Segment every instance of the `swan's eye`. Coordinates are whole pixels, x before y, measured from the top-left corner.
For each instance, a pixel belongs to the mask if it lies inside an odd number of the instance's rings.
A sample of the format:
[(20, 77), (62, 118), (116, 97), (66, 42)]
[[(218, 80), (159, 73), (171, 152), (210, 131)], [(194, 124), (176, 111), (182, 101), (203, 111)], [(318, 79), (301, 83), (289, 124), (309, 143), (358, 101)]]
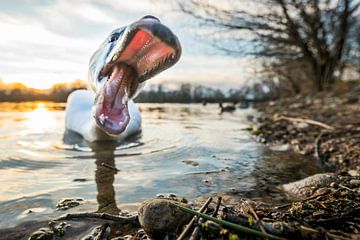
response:
[(109, 42), (113, 42), (117, 40), (118, 40), (121, 35), (121, 33), (115, 33), (111, 35), (109, 41)]

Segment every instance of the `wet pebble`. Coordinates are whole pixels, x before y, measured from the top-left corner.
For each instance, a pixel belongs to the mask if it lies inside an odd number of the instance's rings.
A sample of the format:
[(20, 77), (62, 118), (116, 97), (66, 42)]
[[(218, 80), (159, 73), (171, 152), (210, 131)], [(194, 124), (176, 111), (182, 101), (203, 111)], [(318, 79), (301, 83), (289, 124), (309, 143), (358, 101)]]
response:
[(190, 165), (194, 166), (194, 167), (199, 165), (199, 163), (195, 161), (189, 160), (183, 160), (182, 162), (188, 165)]
[(54, 232), (49, 229), (45, 228), (42, 228), (37, 231), (33, 232), (29, 238), (29, 240), (49, 240), (53, 239)]
[(72, 182), (85, 182), (88, 180), (85, 178), (76, 178), (72, 180), (74, 181)]
[(58, 210), (66, 210), (70, 208), (77, 207), (75, 206), (81, 205), (79, 204), (85, 200), (82, 198), (65, 198), (63, 199), (62, 199), (57, 203), (56, 208)]

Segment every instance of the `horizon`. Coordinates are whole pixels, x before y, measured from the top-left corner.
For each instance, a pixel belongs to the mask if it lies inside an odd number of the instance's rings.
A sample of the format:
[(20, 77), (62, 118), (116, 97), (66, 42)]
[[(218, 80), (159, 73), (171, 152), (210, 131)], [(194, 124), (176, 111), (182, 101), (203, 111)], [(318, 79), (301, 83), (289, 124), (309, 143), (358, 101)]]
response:
[(225, 89), (238, 88), (248, 80), (252, 74), (252, 69), (247, 58), (238, 58), (231, 56), (227, 56), (211, 47), (209, 43), (199, 38), (196, 22), (189, 17), (173, 11), (170, 4), (162, 2), (151, 3), (150, 0), (137, 0), (136, 5), (129, 3), (120, 3), (112, 0), (102, 1), (95, 0), (87, 2), (73, 1), (45, 0), (40, 4), (36, 1), (24, 1), (18, 0), (10, 3), (0, 2), (0, 30), (4, 33), (0, 40), (0, 48), (4, 53), (0, 61), (0, 79), (6, 83), (18, 82), (35, 89), (47, 89), (60, 82), (69, 83), (79, 79), (87, 81), (88, 62), (92, 54), (113, 29), (130, 23), (148, 14), (158, 16), (162, 22), (171, 28), (179, 38), (182, 44), (183, 54), (179, 62), (173, 67), (154, 77), (150, 82), (154, 84), (170, 82), (175, 84), (190, 83)]

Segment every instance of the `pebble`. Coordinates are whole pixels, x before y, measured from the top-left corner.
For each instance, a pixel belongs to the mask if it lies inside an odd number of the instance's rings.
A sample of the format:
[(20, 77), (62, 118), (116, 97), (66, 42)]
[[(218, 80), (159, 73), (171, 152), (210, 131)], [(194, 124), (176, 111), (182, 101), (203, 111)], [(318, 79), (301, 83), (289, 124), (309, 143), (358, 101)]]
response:
[(351, 179), (349, 183), (351, 184), (349, 185), (359, 186), (360, 184), (360, 180), (358, 179)]
[(349, 170), (348, 173), (350, 176), (355, 177), (360, 176), (360, 172), (356, 170)]
[(292, 148), (291, 144), (280, 144), (276, 145), (270, 146), (270, 149), (274, 151), (288, 151), (292, 149)]
[(309, 127), (309, 124), (301, 122), (299, 123), (297, 123), (296, 126), (298, 129), (305, 129)]

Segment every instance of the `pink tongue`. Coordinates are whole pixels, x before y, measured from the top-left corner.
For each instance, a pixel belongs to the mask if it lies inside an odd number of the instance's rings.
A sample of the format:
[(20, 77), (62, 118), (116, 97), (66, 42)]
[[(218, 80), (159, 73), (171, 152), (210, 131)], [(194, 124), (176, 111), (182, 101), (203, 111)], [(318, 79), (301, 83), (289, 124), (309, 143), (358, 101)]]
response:
[[(113, 135), (117, 135), (124, 131), (126, 128), (130, 119), (127, 102), (128, 102), (128, 96), (126, 92), (126, 88), (127, 82), (133, 80), (130, 79), (132, 74), (126, 71), (131, 71), (130, 67), (123, 65), (118, 65), (114, 67), (113, 72), (111, 76), (105, 84), (103, 88), (103, 91), (98, 94), (100, 94), (96, 103), (95, 102), (96, 110), (94, 116), (97, 122), (99, 127), (109, 134)], [(100, 100), (103, 96), (103, 103)]]

